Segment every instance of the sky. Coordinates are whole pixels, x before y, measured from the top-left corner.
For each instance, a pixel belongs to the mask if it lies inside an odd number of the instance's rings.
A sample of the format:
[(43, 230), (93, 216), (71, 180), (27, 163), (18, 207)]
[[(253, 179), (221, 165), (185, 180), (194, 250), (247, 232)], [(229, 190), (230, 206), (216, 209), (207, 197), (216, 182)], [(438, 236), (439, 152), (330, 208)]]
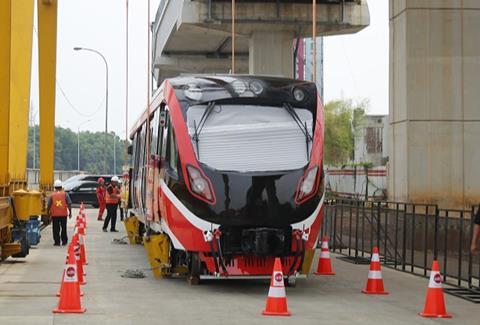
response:
[(352, 99), (357, 101), (368, 99), (370, 103), (367, 112), (371, 114), (388, 114), (389, 97), (388, 93), (389, 89), (388, 71), (389, 63), (389, 41), (388, 0), (367, 0), (370, 16), (370, 26), (355, 34), (336, 36), (329, 36), (324, 38), (324, 90), (325, 102), (338, 99)]
[[(73, 47), (83, 47), (95, 49), (105, 55), (109, 68), (109, 98), (108, 129), (125, 138), (126, 82), (125, 41), (126, 25), (126, 0), (85, 0), (81, 1), (60, 1), (58, 11), (56, 116), (56, 124), (74, 130), (105, 131), (105, 67), (101, 57), (93, 53), (84, 51), (74, 51)], [(370, 15), (370, 26), (356, 34), (341, 36), (330, 36), (325, 38), (324, 49), (324, 89), (326, 102), (337, 99), (352, 99), (356, 100), (369, 99), (370, 103), (368, 114), (388, 114), (388, 0), (368, 0)], [(128, 130), (147, 105), (147, 35), (148, 21), (147, 0), (129, 0), (129, 53)], [(32, 112), (38, 112), (38, 61), (36, 34), (34, 34), (32, 74)], [(150, 0), (150, 21), (154, 19), (160, 0)], [(38, 124), (38, 114), (32, 113), (31, 120), (35, 117)]]

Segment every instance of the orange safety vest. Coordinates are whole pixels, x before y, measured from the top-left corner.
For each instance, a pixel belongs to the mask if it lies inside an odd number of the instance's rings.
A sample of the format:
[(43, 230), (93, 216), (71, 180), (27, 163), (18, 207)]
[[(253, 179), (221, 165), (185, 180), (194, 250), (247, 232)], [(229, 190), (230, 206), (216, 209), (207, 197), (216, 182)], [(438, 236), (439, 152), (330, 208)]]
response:
[(66, 195), (64, 191), (56, 191), (51, 194), (51, 198), (52, 202), (50, 209), (50, 213), (51, 217), (64, 217), (68, 216), (68, 208), (67, 204)]
[(107, 187), (106, 196), (106, 204), (110, 204), (110, 205), (119, 203), (119, 199), (112, 195), (118, 195), (120, 191), (119, 190), (116, 186), (109, 185), (109, 187), (112, 187), (112, 194), (109, 193), (108, 189)]

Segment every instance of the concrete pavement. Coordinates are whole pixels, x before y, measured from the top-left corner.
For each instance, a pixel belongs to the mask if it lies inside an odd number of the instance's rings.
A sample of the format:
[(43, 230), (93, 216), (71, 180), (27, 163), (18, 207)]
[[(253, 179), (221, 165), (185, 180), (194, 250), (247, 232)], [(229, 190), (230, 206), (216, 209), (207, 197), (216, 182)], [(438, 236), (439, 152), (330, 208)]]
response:
[[(359, 293), (366, 281), (369, 266), (355, 265), (332, 258), (336, 276), (312, 277), (305, 280), (299, 280), (296, 288), (287, 288), (289, 308), (293, 314), (290, 318), (268, 318), (261, 315), (268, 289), (268, 283), (260, 281), (210, 281), (197, 286), (189, 286), (184, 279), (154, 279), (149, 271), (145, 271), (147, 277), (142, 279), (121, 278), (121, 273), (128, 269), (149, 269), (143, 246), (113, 245), (111, 239), (125, 236), (122, 223), (117, 228), (122, 231), (118, 233), (102, 233), (101, 223), (95, 220), (96, 210), (88, 210), (87, 250), (86, 285), (82, 286), (85, 296), (81, 301), (88, 311), (84, 314), (52, 314), (51, 310), (56, 306), (58, 299), (55, 294), (59, 287), (65, 259), (65, 247), (53, 247), (50, 227), (43, 231), (41, 244), (24, 260), (9, 259), (0, 264), (0, 324), (103, 324), (189, 324), (193, 323), (228, 324), (323, 324), (408, 324), (478, 324), (479, 310), (477, 305), (446, 294), (447, 310), (455, 316), (450, 320), (434, 320), (421, 318), (417, 314), (423, 307), (425, 292), (428, 280), (388, 269), (383, 269), (385, 287), (392, 294), (385, 296), (369, 296)], [(74, 224), (70, 221), (70, 236)]]

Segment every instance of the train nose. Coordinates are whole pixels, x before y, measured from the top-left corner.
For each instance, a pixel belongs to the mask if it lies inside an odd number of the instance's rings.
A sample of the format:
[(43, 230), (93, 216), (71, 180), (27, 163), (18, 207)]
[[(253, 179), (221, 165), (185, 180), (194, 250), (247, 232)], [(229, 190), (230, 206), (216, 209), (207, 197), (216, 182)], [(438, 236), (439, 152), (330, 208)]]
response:
[(223, 249), (226, 254), (242, 254), (258, 256), (282, 256), (290, 254), (292, 231), (290, 227), (284, 229), (260, 227), (261, 228), (248, 228), (230, 227), (232, 228), (222, 230), (222, 233), (229, 235), (221, 237), (225, 240), (222, 245)]

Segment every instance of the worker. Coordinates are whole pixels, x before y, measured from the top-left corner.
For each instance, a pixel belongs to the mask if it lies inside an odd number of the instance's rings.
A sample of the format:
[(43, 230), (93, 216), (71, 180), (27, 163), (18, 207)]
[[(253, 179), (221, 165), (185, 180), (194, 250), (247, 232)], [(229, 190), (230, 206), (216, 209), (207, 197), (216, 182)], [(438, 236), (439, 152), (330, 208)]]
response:
[(101, 176), (97, 181), (98, 185), (96, 189), (96, 193), (99, 209), (98, 216), (97, 220), (102, 221), (103, 221), (103, 214), (105, 210), (106, 201), (106, 193), (105, 182), (104, 180)]
[(480, 207), (479, 207), (475, 216), (474, 223), (474, 227), (472, 236), (471, 249), (471, 253), (475, 255), (478, 251), (480, 238)]
[(115, 229), (116, 227), (116, 222), (118, 206), (120, 201), (120, 195), (119, 180), (117, 176), (113, 176), (110, 183), (106, 189), (106, 205), (107, 215), (104, 222), (103, 227), (103, 231), (107, 233), (107, 228), (110, 221), (110, 232), (119, 232)]
[(54, 246), (60, 246), (60, 238), (63, 246), (67, 245), (68, 241), (67, 230), (67, 216), (72, 217), (71, 199), (68, 194), (63, 191), (63, 183), (59, 180), (54, 181), (54, 191), (49, 198), (47, 205), (47, 211), (51, 218), (53, 231)]

